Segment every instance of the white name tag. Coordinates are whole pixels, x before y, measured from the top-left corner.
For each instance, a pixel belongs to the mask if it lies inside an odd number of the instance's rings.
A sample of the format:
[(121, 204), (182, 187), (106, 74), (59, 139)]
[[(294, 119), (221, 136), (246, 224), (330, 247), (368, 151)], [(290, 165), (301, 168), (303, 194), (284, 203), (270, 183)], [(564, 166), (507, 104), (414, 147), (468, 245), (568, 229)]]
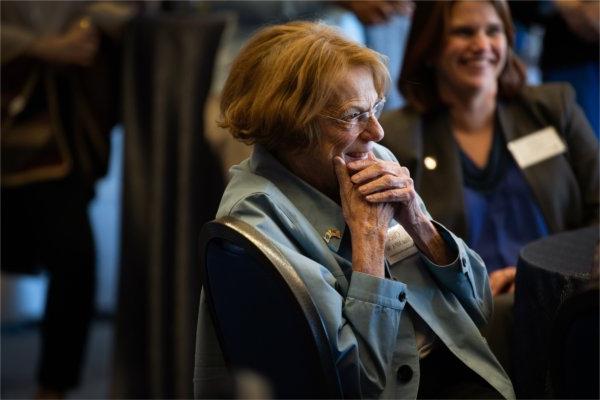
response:
[(412, 239), (401, 225), (399, 223), (388, 230), (385, 248), (385, 255), (388, 262), (392, 265), (416, 253), (417, 249)]
[(507, 147), (512, 154), (520, 168), (524, 169), (530, 166), (565, 152), (567, 148), (553, 127), (549, 126), (541, 130), (532, 133), (524, 137), (515, 140), (508, 143)]

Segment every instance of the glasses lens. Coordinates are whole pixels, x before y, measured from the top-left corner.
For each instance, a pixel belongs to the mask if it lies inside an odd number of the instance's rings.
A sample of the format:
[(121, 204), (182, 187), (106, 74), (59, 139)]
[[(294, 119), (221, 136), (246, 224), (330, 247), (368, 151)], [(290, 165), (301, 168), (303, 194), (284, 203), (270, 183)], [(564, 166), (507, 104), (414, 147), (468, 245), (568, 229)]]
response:
[(325, 115), (325, 117), (335, 120), (339, 123), (343, 124), (346, 128), (353, 132), (360, 130), (364, 130), (368, 124), (372, 116), (378, 119), (381, 114), (384, 107), (385, 102), (385, 98), (377, 102), (370, 111), (367, 111), (351, 117), (342, 119), (329, 116)]
[(376, 104), (373, 109), (373, 115), (377, 118), (379, 118), (381, 114), (384, 107), (385, 102), (386, 101), (382, 100)]
[(361, 129), (365, 129), (368, 124), (370, 120), (371, 116), (373, 116), (378, 119), (382, 112), (385, 101), (381, 100), (376, 103), (370, 111), (365, 112), (361, 114), (355, 118), (356, 122), (356, 126), (357, 126)]

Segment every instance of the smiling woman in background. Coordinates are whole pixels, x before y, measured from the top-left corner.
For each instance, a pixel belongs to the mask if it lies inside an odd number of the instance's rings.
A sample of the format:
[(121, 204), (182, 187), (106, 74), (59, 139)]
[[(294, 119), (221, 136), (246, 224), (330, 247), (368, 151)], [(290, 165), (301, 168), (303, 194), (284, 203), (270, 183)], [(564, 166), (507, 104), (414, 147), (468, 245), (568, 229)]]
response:
[[(272, 241), (288, 259), (306, 285), (325, 326), (345, 397), (392, 398), (465, 398), (514, 397), (512, 385), (479, 332), (491, 312), (491, 295), (483, 262), (463, 241), (431, 219), (415, 189), (407, 169), (399, 165), (388, 150), (377, 144), (384, 134), (378, 120), (390, 78), (380, 54), (349, 41), (327, 25), (300, 22), (268, 27), (257, 33), (235, 59), (221, 101), (222, 123), (238, 140), (256, 144), (251, 157), (231, 170), (231, 180), (225, 192), (217, 216), (234, 216), (252, 225)], [(215, 397), (214, 387), (225, 373), (204, 300), (201, 302), (195, 378), (195, 396)], [(402, 241), (408, 244), (397, 255), (385, 250)]]
[[(495, 298), (496, 309), (510, 318), (518, 254), (522, 246), (545, 235), (598, 222), (598, 143), (590, 126), (576, 102), (572, 88), (563, 84), (544, 85), (537, 87), (525, 87), (525, 69), (513, 51), (513, 24), (505, 1), (439, 1), (417, 3), (399, 84), (409, 106), (384, 115), (381, 120), (387, 136), (383, 142), (412, 173), (416, 190), (420, 193), (434, 218), (467, 239), (467, 243), (481, 255), (488, 269), (493, 295), (507, 295)], [(506, 367), (504, 355), (500, 359)]]

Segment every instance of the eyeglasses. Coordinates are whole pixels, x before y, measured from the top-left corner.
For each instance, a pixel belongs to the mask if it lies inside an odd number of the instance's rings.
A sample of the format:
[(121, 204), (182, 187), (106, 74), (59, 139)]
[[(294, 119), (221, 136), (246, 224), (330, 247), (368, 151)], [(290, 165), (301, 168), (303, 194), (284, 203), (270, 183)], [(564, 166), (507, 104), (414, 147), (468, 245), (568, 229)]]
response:
[(322, 116), (333, 120), (338, 122), (344, 126), (348, 130), (354, 132), (365, 130), (372, 116), (378, 119), (382, 112), (386, 99), (384, 98), (376, 102), (370, 110), (361, 113), (355, 112), (347, 115), (341, 118), (338, 118), (327, 115), (322, 115)]

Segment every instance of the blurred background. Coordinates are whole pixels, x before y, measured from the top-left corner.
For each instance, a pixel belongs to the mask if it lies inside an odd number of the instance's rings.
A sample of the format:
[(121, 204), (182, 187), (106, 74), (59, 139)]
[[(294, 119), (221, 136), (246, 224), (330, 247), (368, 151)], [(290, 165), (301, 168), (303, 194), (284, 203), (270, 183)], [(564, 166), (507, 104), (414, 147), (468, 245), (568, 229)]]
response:
[[(199, 292), (197, 241), (201, 225), (213, 217), (227, 178), (227, 170), (250, 154), (251, 149), (236, 142), (217, 125), (219, 97), (230, 63), (251, 33), (264, 24), (300, 19), (318, 19), (339, 27), (350, 37), (388, 56), (393, 80), (399, 74), (413, 3), (409, 1), (371, 3), (395, 3), (386, 12), (370, 10), (358, 1), (214, 1), (24, 2), (3, 0), (2, 5), (2, 120), (3, 174), (1, 310), (1, 398), (61, 397), (80, 398), (191, 398), (196, 315)], [(16, 235), (9, 224), (10, 202), (3, 200), (28, 185), (74, 178), (74, 187), (86, 193), (83, 201), (93, 238), (93, 304), (88, 334), (84, 334), (83, 355), (72, 383), (57, 388), (53, 396), (46, 396), (40, 376), (47, 294), (56, 269), (46, 268), (44, 254), (55, 252), (52, 248), (32, 259), (21, 249), (28, 265), (19, 265), (19, 258), (6, 261), (4, 255), (14, 245), (3, 240)], [(598, 33), (576, 32), (573, 13), (562, 13), (557, 1), (509, 1), (517, 26), (516, 49), (528, 67), (528, 80), (532, 85), (551, 80), (568, 80), (575, 86), (579, 100), (598, 136)], [(15, 159), (14, 166), (3, 151), (10, 151), (9, 134), (44, 110), (50, 110), (47, 125), (62, 122), (59, 135), (44, 148), (59, 155), (52, 167)], [(404, 105), (400, 94), (394, 88), (385, 106), (393, 109)], [(24, 238), (38, 237), (35, 217)], [(71, 46), (66, 55), (50, 51), (68, 42)], [(93, 91), (94, 84), (112, 90), (103, 97)], [(56, 231), (70, 229), (59, 220), (50, 223)], [(29, 207), (38, 208), (45, 201), (39, 196)], [(87, 131), (84, 146), (74, 138)], [(77, 317), (64, 307), (68, 322)], [(71, 329), (69, 322), (58, 327), (64, 332)], [(34, 42), (43, 37), (59, 42)], [(65, 241), (65, 249), (79, 244)], [(593, 24), (598, 29), (597, 9)], [(85, 170), (89, 163), (100, 167)], [(14, 214), (23, 213), (24, 204)], [(40, 236), (40, 244), (50, 240)], [(73, 296), (66, 303), (79, 301)]]

